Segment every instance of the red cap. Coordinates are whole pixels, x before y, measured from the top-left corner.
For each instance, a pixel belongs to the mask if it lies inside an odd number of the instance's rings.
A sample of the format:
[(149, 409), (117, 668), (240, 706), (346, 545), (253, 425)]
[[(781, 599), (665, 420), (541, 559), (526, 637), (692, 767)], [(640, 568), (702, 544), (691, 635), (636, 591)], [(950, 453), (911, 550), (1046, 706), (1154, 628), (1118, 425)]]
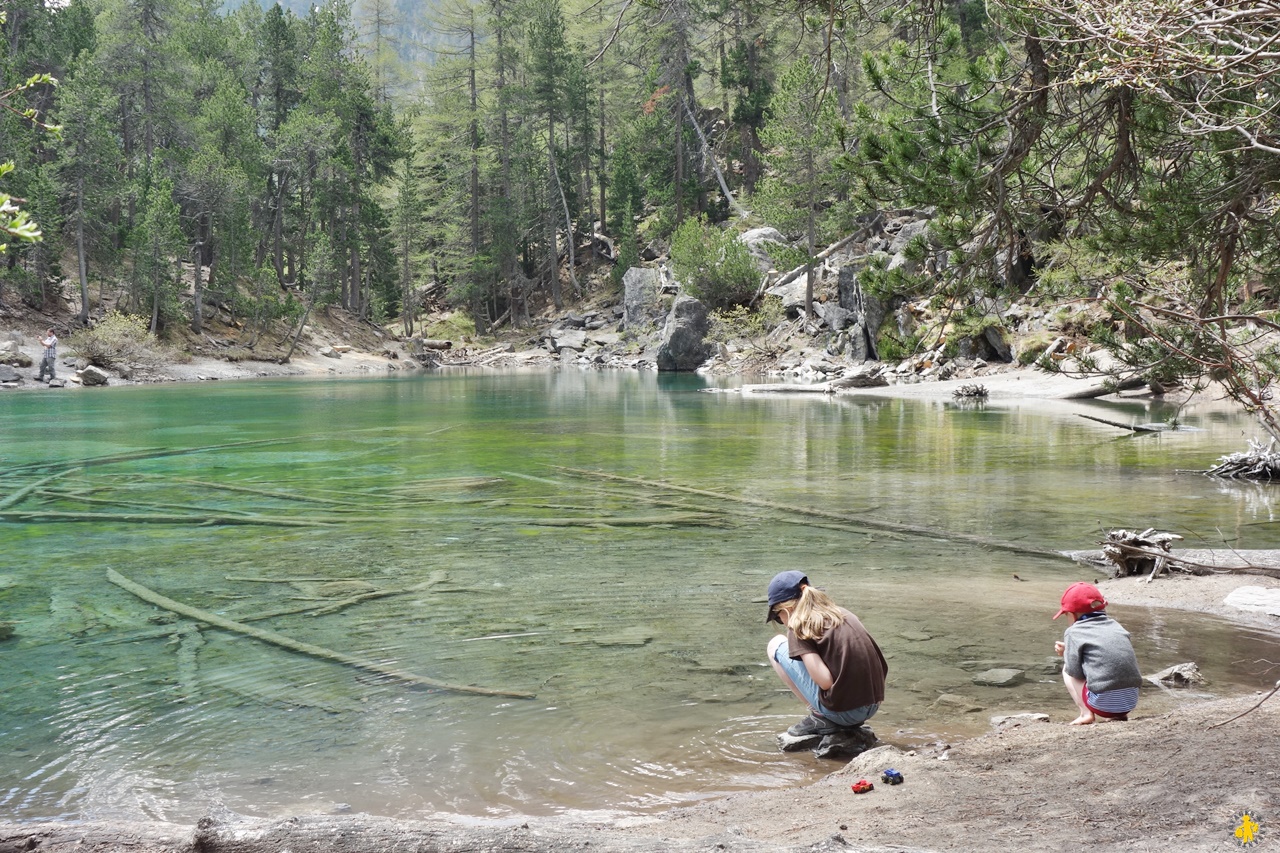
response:
[(1065, 613), (1082, 614), (1104, 609), (1106, 605), (1106, 601), (1101, 593), (1093, 584), (1079, 582), (1070, 586), (1063, 594), (1061, 600), (1061, 610), (1052, 618), (1056, 619)]

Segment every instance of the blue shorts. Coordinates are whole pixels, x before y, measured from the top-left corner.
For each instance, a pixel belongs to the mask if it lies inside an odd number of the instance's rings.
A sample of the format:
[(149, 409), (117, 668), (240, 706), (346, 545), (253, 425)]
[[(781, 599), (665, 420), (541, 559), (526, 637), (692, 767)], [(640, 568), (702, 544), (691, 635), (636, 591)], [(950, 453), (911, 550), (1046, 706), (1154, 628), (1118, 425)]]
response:
[(825, 719), (837, 725), (853, 727), (862, 724), (877, 712), (880, 703), (872, 704), (840, 712), (833, 711), (823, 706), (820, 700), (820, 689), (809, 674), (803, 662), (789, 657), (786, 635), (778, 635), (769, 643), (768, 650), (773, 659), (780, 665), (791, 681), (804, 697), (810, 708)]

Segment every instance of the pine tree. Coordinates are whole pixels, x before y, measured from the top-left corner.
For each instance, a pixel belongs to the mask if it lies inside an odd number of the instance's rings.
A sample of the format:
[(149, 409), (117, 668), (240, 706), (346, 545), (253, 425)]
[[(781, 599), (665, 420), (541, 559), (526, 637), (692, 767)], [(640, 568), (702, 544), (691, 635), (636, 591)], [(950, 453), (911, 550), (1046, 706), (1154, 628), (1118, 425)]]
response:
[(793, 62), (780, 79), (777, 90), (770, 102), (771, 121), (760, 131), (772, 172), (762, 189), (760, 203), (769, 220), (784, 229), (802, 227), (807, 241), (805, 308), (806, 322), (813, 317), (813, 261), (818, 233), (819, 207), (825, 205), (831, 187), (830, 166), (838, 152), (836, 146), (838, 118), (831, 95), (820, 72), (812, 60), (802, 58)]
[(109, 247), (109, 205), (115, 196), (122, 166), (120, 149), (112, 121), (118, 106), (115, 95), (101, 78), (101, 70), (86, 58), (78, 70), (59, 87), (57, 117), (62, 129), (62, 137), (55, 163), (55, 175), (64, 198), (68, 199), (65, 221), (75, 247), (81, 302), (79, 320), (82, 325), (88, 325), (91, 300), (88, 282), (88, 266), (91, 257)]
[(178, 316), (179, 269), (175, 260), (182, 253), (183, 238), (180, 225), (180, 212), (174, 197), (172, 180), (148, 171), (140, 202), (141, 219), (132, 237), (133, 259), (133, 307), (150, 311), (150, 332), (155, 335), (163, 325)]

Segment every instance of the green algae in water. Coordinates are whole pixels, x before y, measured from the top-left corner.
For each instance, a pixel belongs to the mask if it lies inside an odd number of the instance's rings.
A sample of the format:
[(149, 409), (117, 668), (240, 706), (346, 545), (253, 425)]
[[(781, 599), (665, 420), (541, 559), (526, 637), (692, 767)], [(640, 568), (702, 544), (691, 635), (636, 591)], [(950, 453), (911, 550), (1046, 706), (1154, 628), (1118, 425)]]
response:
[[(16, 508), (83, 515), (87, 521), (0, 523), (0, 619), (16, 627), (0, 648), (0, 814), (7, 818), (145, 816), (190, 821), (217, 803), (251, 815), (327, 810), (340, 801), (367, 812), (416, 817), (441, 810), (479, 816), (583, 810), (646, 810), (719, 793), (813, 780), (832, 765), (777, 752), (772, 736), (802, 714), (764, 664), (763, 587), (777, 570), (800, 567), (864, 620), (890, 659), (889, 699), (871, 724), (883, 740), (903, 747), (985, 731), (988, 715), (1033, 710), (1071, 718), (1051, 648), (1062, 628), (1050, 620), (1063, 586), (1089, 574), (1074, 565), (789, 514), (757, 506), (567, 474), (561, 466), (580, 468), (1056, 549), (1090, 548), (1105, 528), (1152, 526), (1192, 536), (1218, 530), (1237, 548), (1275, 547), (1272, 492), (1178, 475), (1235, 448), (1249, 421), (1213, 410), (1180, 415), (1200, 431), (1121, 439), (1064, 409), (1024, 402), (976, 409), (898, 400), (753, 399), (698, 392), (698, 378), (565, 373), (254, 383), (0, 397), (4, 498), (43, 475), (18, 472), (92, 457), (269, 442), (83, 467)], [(1116, 607), (1112, 612), (1133, 634), (1145, 671), (1196, 659), (1217, 694), (1271, 683), (1255, 661), (1277, 658), (1274, 637), (1191, 614)], [(201, 631), (105, 582), (109, 567), (174, 599), (238, 620), (292, 608), (300, 611), (253, 623), (296, 639), (451, 682), (536, 692), (535, 701), (499, 700), (415, 688), (215, 630)], [(134, 512), (159, 511), (313, 521), (308, 528), (92, 521), (93, 512)], [(973, 683), (984, 670), (1007, 667), (1026, 672), (1022, 685), (1002, 689)], [(318, 616), (307, 614), (364, 588), (401, 591)], [(711, 513), (717, 524), (629, 524), (633, 519)], [(1142, 714), (1192, 698), (1146, 690)], [(1120, 412), (1121, 416), (1158, 421), (1159, 411)], [(1076, 407), (1120, 419), (1100, 403)]]

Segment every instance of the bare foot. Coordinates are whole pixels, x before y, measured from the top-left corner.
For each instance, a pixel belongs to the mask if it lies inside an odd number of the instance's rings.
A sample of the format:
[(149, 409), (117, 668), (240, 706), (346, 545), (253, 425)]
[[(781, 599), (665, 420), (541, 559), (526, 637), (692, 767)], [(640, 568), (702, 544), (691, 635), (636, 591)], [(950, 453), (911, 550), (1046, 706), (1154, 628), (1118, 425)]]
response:
[(1082, 714), (1070, 723), (1069, 725), (1089, 725), (1095, 723), (1095, 716), (1092, 714)]

